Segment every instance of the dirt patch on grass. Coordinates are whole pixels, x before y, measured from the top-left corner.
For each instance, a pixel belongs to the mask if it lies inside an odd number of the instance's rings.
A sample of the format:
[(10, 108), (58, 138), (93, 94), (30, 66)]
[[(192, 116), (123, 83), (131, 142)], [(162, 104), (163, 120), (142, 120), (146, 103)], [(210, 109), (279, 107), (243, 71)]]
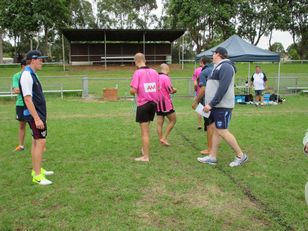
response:
[[(243, 196), (236, 193), (224, 192), (224, 190), (216, 185), (211, 185), (200, 183), (192, 186), (188, 190), (172, 191), (168, 186), (173, 183), (160, 181), (152, 184), (152, 186), (143, 190), (143, 196), (136, 204), (137, 209), (136, 216), (142, 221), (141, 223), (150, 227), (182, 230), (193, 229), (193, 227), (189, 227), (182, 217), (175, 215), (183, 210), (183, 214), (195, 213), (194, 211), (201, 214), (199, 218), (190, 217), (186, 219), (196, 219), (197, 222), (204, 215), (213, 217), (213, 220), (216, 220), (220, 222), (223, 221), (222, 228), (224, 230), (230, 230), (230, 227), (235, 227), (239, 230), (254, 230), (271, 226), (270, 222), (261, 218), (252, 218), (246, 211), (256, 211), (258, 214), (258, 209), (256, 205)], [(244, 225), (249, 224), (249, 229)], [(177, 182), (181, 182), (180, 178)], [(195, 226), (198, 227), (198, 222)]]

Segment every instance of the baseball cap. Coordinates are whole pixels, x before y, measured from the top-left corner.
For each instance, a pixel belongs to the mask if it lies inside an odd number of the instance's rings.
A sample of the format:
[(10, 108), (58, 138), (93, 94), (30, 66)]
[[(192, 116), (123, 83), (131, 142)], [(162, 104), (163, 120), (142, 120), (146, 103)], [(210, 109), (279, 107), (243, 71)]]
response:
[(222, 47), (218, 47), (213, 51), (211, 52), (217, 53), (223, 56), (227, 57), (228, 55), (228, 53), (226, 49)]
[(21, 66), (26, 66), (26, 60), (24, 59), (22, 59), (20, 63)]
[(30, 50), (26, 55), (26, 60), (39, 59), (44, 59), (49, 57), (47, 56), (43, 56), (41, 52), (37, 50)]

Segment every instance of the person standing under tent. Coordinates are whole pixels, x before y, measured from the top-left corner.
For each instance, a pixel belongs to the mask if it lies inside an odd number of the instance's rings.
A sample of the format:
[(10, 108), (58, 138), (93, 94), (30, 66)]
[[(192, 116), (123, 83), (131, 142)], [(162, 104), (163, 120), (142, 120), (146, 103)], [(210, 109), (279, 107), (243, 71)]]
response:
[(264, 105), (263, 96), (263, 92), (266, 88), (267, 78), (265, 74), (261, 69), (260, 66), (256, 66), (256, 70), (254, 74), (252, 75), (251, 80), (251, 86), (253, 86), (255, 91), (255, 101), (256, 106), (260, 105)]

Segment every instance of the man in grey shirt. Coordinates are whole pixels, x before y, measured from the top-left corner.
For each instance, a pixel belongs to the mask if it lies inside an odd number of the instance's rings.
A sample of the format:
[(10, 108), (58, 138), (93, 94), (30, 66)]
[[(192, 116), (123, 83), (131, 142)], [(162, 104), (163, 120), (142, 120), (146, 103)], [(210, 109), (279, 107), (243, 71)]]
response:
[(228, 55), (227, 50), (222, 47), (218, 47), (213, 54), (213, 58), (214, 68), (207, 81), (205, 96), (205, 103), (204, 112), (211, 112), (209, 118), (209, 123), (213, 130), (212, 147), (209, 156), (197, 158), (199, 162), (215, 165), (217, 162), (216, 158), (219, 145), (223, 138), (231, 148), (235, 151), (236, 155), (235, 159), (228, 165), (231, 167), (239, 166), (248, 160), (248, 156), (243, 153), (235, 138), (228, 128), (230, 122), (235, 100), (234, 91), (234, 82), (235, 68), (232, 62), (227, 59)]

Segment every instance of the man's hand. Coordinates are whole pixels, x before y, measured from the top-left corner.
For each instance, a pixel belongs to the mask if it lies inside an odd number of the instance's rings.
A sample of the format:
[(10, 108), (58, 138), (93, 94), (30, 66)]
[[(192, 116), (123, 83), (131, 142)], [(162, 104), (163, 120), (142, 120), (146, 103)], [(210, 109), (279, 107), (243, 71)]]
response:
[(207, 113), (213, 108), (208, 104), (206, 104), (203, 110), (203, 111)]
[(198, 104), (196, 101), (193, 101), (192, 105), (192, 109), (194, 109), (195, 110)]
[(41, 119), (37, 119), (36, 121), (35, 119), (35, 124), (37, 129), (43, 130), (45, 127), (43, 121)]

